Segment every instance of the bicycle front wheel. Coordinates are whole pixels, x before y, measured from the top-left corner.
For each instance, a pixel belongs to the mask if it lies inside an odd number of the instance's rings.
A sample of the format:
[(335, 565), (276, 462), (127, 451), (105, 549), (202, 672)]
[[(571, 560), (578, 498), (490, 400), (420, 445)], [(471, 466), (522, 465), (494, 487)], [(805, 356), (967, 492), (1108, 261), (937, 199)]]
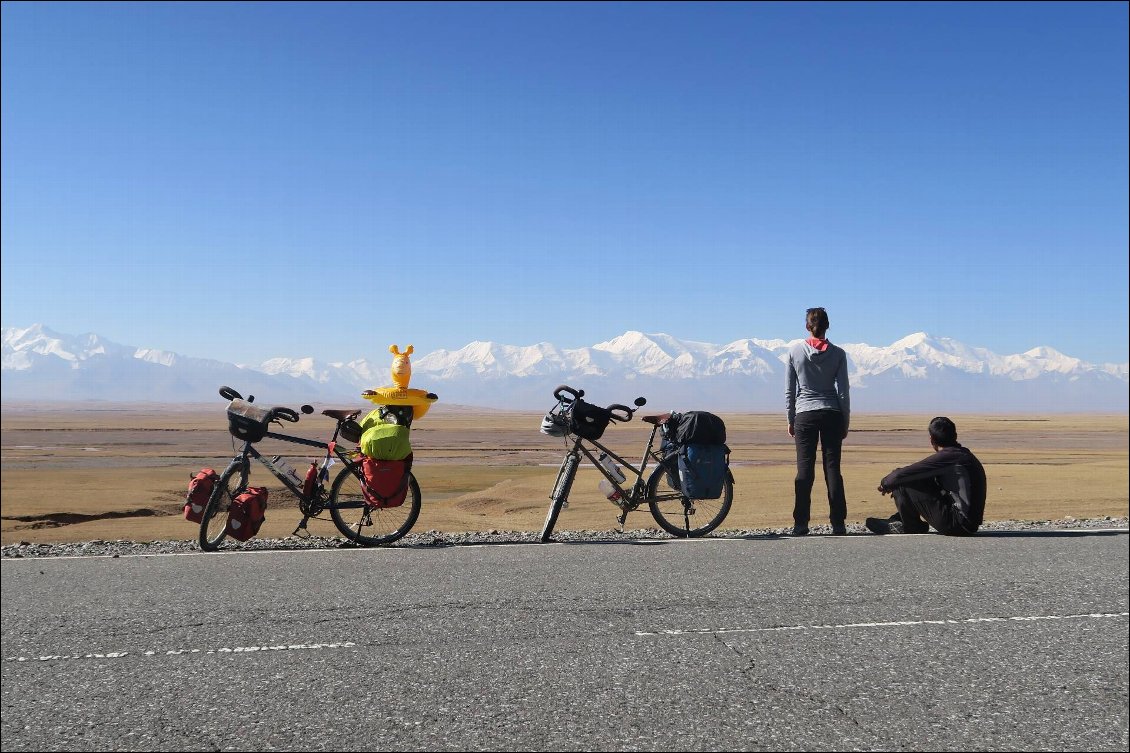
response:
[(574, 453), (569, 453), (563, 461), (550, 498), (551, 502), (540, 536), (541, 543), (549, 543), (560, 513), (567, 501), (575, 475), (580, 464), (580, 456)]
[(226, 537), (228, 513), (235, 498), (246, 490), (248, 479), (248, 465), (238, 459), (226, 469), (216, 483), (201, 520), (198, 542), (203, 551), (215, 551)]
[(683, 496), (678, 480), (679, 471), (676, 458), (665, 459), (650, 476), (647, 483), (647, 500), (651, 513), (660, 527), (672, 536), (683, 538), (704, 536), (714, 530), (723, 522), (731, 508), (733, 497), (733, 483), (731, 475), (727, 472), (721, 497), (717, 499), (699, 499), (691, 500)]
[(349, 540), (364, 546), (371, 546), (392, 543), (407, 534), (416, 522), (421, 509), (421, 493), (415, 477), (410, 473), (406, 497), (400, 506), (381, 508), (372, 506), (365, 499), (362, 487), (363, 477), (360, 463), (351, 462), (338, 474), (332, 485), (328, 507), (336, 527)]

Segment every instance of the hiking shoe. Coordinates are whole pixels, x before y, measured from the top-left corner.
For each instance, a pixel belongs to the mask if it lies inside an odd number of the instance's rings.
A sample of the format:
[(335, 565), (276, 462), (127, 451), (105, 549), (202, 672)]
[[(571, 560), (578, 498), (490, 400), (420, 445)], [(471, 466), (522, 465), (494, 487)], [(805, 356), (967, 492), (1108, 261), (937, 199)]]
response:
[(866, 528), (873, 533), (881, 535), (887, 534), (891, 532), (890, 529), (891, 521), (878, 518), (868, 517), (865, 521)]
[(806, 527), (798, 527), (794, 526), (788, 533), (787, 535), (794, 537), (800, 537), (805, 536), (809, 534), (809, 529)]
[(867, 518), (865, 522), (866, 527), (872, 532), (880, 535), (887, 534), (902, 534), (906, 532), (901, 521), (875, 518)]
[(839, 536), (843, 536), (847, 534), (846, 528), (846, 524), (833, 524), (832, 527), (832, 535)]

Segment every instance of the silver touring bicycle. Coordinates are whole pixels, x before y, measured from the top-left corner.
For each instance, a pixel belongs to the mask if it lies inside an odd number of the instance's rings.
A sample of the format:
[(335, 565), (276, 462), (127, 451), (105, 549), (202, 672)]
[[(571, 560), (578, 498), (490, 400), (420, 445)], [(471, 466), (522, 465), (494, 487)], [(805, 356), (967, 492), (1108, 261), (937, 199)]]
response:
[[(567, 506), (571, 488), (581, 462), (587, 459), (602, 475), (601, 489), (620, 511), (618, 522), (622, 532), (628, 514), (646, 503), (658, 526), (671, 535), (682, 538), (706, 536), (725, 520), (732, 506), (734, 481), (727, 465), (720, 469), (720, 494), (715, 498), (694, 498), (686, 493), (685, 473), (681, 474), (674, 422), (670, 413), (642, 416), (643, 421), (652, 425), (652, 430), (638, 468), (599, 441), (610, 423), (627, 423), (646, 402), (644, 397), (636, 398), (633, 409), (617, 403), (602, 408), (583, 400), (584, 392), (562, 384), (552, 392), (557, 403), (544, 417), (540, 432), (551, 436), (564, 438), (567, 449), (550, 496), (550, 504), (541, 534), (541, 542), (550, 541), (560, 513)], [(654, 465), (649, 475), (648, 468), (653, 461)]]

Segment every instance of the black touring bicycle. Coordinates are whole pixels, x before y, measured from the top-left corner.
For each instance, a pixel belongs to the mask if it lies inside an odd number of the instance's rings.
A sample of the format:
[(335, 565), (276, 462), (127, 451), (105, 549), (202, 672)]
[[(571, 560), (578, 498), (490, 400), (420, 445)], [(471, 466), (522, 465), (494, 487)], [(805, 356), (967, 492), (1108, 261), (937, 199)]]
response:
[[(582, 459), (587, 459), (604, 477), (600, 488), (620, 510), (618, 521), (622, 532), (628, 513), (646, 503), (658, 525), (672, 536), (684, 538), (706, 536), (724, 521), (732, 506), (734, 481), (727, 465), (719, 470), (719, 494), (711, 493), (708, 498), (689, 497), (680, 464), (674, 413), (642, 416), (642, 420), (653, 427), (638, 469), (599, 441), (609, 424), (628, 422), (647, 401), (641, 396), (634, 401), (635, 409), (616, 403), (603, 408), (582, 400), (585, 392), (561, 384), (552, 393), (558, 404), (543, 418), (541, 432), (550, 436), (565, 437), (567, 449), (550, 496), (550, 504), (541, 534), (541, 542), (550, 542), (558, 517), (567, 504), (571, 488)], [(649, 460), (657, 464), (650, 475), (646, 475)], [(656, 447), (657, 435), (662, 439)]]

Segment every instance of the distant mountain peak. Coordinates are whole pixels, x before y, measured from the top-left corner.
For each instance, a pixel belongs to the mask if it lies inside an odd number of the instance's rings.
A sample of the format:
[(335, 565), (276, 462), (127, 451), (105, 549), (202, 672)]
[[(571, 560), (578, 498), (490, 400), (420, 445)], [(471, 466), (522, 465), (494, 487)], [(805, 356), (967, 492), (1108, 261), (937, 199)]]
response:
[(919, 331), (906, 336), (894, 342), (891, 347), (896, 348), (908, 349), (917, 347), (928, 344), (933, 344), (933, 340), (928, 333)]

